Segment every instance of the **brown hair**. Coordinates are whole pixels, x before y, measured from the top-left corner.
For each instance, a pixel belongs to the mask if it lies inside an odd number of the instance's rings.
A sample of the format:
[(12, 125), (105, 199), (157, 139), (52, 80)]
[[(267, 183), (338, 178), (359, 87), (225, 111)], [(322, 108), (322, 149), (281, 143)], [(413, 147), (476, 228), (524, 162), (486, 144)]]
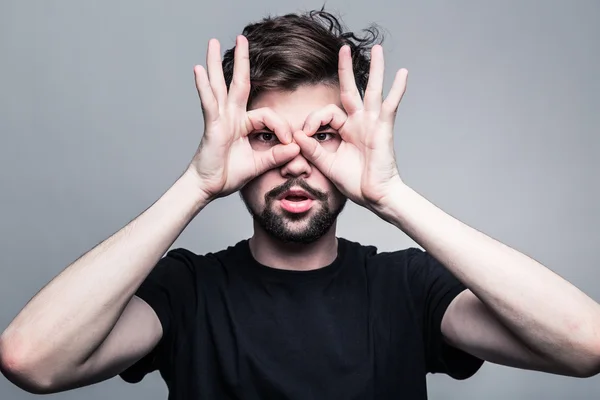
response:
[[(343, 45), (349, 45), (351, 49), (355, 79), (359, 92), (363, 96), (368, 80), (371, 46), (382, 43), (383, 37), (375, 25), (363, 30), (366, 34), (363, 38), (346, 31), (340, 20), (322, 9), (299, 14), (289, 14), (273, 17), (269, 16), (258, 22), (247, 25), (242, 33), (249, 41), (249, 51), (251, 88), (248, 104), (261, 93), (268, 90), (294, 90), (305, 84), (338, 84), (338, 52)], [(232, 80), (235, 46), (224, 53), (223, 60), (223, 69), (226, 83), (228, 88)]]

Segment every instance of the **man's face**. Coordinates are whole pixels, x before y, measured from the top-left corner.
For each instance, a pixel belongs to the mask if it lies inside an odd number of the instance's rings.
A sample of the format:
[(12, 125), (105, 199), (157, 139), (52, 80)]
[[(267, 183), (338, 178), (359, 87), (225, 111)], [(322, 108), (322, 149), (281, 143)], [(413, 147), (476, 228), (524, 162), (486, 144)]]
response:
[[(317, 240), (331, 229), (347, 200), (332, 183), (300, 154), (292, 160), (259, 176), (244, 186), (240, 192), (242, 198), (251, 214), (260, 227), (275, 238), (284, 242), (303, 243), (310, 243)], [(342, 108), (338, 87), (320, 84), (301, 87), (292, 92), (266, 92), (260, 95), (254, 100), (250, 109), (269, 107), (291, 126), (292, 132), (302, 129), (305, 119), (310, 113), (330, 104), (336, 104)], [(342, 141), (336, 131), (330, 128), (324, 128), (312, 137), (318, 140), (327, 151), (335, 151)], [(255, 151), (265, 151), (279, 142), (274, 134), (266, 132), (260, 133), (252, 133), (249, 137), (250, 142)]]

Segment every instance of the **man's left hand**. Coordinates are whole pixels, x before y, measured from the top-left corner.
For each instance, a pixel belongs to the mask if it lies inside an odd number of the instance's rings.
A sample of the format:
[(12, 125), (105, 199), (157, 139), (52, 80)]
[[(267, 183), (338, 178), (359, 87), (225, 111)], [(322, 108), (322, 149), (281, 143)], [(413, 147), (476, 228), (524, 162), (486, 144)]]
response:
[[(356, 203), (371, 209), (377, 208), (398, 184), (402, 184), (397, 167), (394, 153), (393, 130), (397, 110), (406, 88), (407, 70), (402, 68), (397, 72), (393, 85), (386, 99), (382, 101), (382, 94), (384, 75), (384, 60), (382, 46), (376, 45), (372, 48), (369, 78), (363, 102), (355, 82), (350, 49), (347, 45), (340, 48), (339, 59), (339, 77), (341, 101), (344, 111), (334, 103), (310, 114), (307, 118), (302, 130), (294, 133), (294, 139), (301, 149), (302, 154), (329, 179), (333, 182), (342, 193)], [(323, 125), (330, 125), (341, 137), (341, 143), (335, 151), (328, 149), (317, 140), (311, 138)]]

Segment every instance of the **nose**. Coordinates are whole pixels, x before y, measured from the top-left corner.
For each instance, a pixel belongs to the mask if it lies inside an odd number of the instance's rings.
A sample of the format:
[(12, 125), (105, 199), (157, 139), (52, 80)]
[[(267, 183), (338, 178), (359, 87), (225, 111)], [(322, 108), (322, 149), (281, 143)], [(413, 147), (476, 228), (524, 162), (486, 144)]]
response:
[(301, 153), (294, 158), (285, 164), (280, 167), (281, 176), (287, 178), (302, 177), (309, 177), (311, 173), (312, 169), (311, 165)]

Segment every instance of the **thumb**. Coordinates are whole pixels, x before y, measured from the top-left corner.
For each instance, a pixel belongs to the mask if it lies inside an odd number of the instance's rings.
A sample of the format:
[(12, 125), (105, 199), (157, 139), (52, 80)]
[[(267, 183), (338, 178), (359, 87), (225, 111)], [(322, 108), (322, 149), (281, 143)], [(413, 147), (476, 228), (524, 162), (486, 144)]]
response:
[(289, 144), (279, 144), (274, 146), (267, 151), (263, 152), (254, 152), (257, 156), (257, 162), (258, 174), (261, 174), (267, 171), (290, 161), (300, 153), (300, 147), (295, 143), (291, 143)]
[(322, 172), (329, 171), (331, 163), (333, 162), (333, 154), (325, 150), (318, 141), (306, 135), (304, 131), (298, 131), (293, 134), (294, 140), (300, 146), (300, 151), (305, 158)]

